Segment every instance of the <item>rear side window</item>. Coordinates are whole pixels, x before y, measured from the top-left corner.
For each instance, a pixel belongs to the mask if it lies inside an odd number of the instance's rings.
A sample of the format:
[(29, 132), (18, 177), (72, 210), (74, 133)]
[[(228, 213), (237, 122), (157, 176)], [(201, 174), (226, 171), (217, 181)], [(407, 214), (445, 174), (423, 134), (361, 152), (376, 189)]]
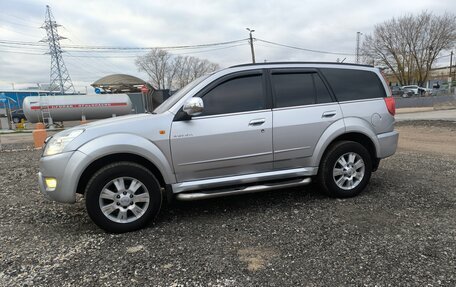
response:
[(275, 94), (275, 105), (277, 108), (295, 106), (314, 104), (315, 102), (315, 91), (313, 81), (313, 77), (311, 73), (295, 73), (291, 74), (287, 73), (279, 74), (272, 74), (272, 81), (273, 87)]
[(295, 72), (293, 73), (282, 73), (272, 74), (272, 85), (274, 90), (275, 100), (275, 107), (279, 108), (314, 104), (319, 103), (324, 103), (333, 102), (329, 92), (321, 79), (317, 73), (304, 73), (306, 72), (299, 73)]
[(333, 69), (323, 68), (321, 71), (328, 81), (334, 92), (339, 102), (364, 99), (379, 98), (387, 96), (380, 80), (374, 72), (369, 71), (345, 69)]
[(204, 104), (204, 111), (202, 115), (212, 115), (251, 111), (265, 109), (266, 107), (266, 98), (263, 93), (262, 76), (260, 75), (254, 75), (252, 76), (247, 76), (231, 79), (224, 82), (215, 87), (202, 97)]

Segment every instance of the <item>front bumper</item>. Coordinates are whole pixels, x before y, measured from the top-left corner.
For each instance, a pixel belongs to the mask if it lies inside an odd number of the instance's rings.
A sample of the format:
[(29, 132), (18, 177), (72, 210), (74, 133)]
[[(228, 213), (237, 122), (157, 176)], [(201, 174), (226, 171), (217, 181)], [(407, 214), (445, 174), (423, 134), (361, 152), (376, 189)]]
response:
[[(39, 162), (40, 171), (38, 174), (38, 180), (40, 192), (47, 198), (58, 202), (67, 203), (74, 203), (76, 199), (76, 190), (79, 179), (84, 167), (84, 163), (87, 159), (87, 155), (79, 151), (72, 151), (50, 156), (42, 157)], [(50, 177), (57, 179), (57, 184), (55, 189), (49, 189), (46, 185), (45, 178)]]
[(379, 151), (377, 155), (378, 158), (385, 158), (390, 156), (394, 154), (396, 151), (398, 143), (399, 134), (396, 130), (391, 132), (385, 133), (377, 135), (378, 140), (379, 144)]

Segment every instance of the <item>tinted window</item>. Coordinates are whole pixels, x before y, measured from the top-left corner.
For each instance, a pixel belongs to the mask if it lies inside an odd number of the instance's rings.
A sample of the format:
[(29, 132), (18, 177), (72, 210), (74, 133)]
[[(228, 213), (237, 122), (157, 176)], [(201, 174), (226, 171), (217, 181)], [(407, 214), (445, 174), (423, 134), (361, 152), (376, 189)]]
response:
[(317, 103), (328, 103), (333, 101), (327, 88), (318, 74), (314, 74), (314, 80), (317, 98)]
[(312, 73), (283, 73), (279, 74), (272, 74), (272, 83), (275, 95), (275, 105), (277, 108), (295, 106), (313, 104), (315, 103), (315, 91), (313, 81), (313, 77)]
[(204, 110), (203, 115), (212, 115), (230, 113), (250, 111), (264, 109), (266, 108), (266, 101), (263, 94), (262, 83), (262, 75), (256, 75), (254, 76), (249, 76), (241, 77), (229, 80), (217, 86), (207, 93), (202, 97), (204, 104)]
[(386, 97), (385, 91), (378, 77), (374, 72), (358, 70), (340, 69), (321, 69), (324, 75), (327, 79), (335, 94), (338, 101), (345, 101), (375, 98), (382, 97)]

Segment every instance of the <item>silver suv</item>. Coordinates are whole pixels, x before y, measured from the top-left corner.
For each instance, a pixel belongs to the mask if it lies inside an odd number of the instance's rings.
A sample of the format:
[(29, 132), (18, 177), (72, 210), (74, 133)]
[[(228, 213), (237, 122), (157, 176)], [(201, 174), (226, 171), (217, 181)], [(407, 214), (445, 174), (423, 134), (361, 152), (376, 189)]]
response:
[(109, 232), (125, 232), (142, 228), (158, 214), (163, 202), (174, 199), (188, 201), (305, 185), (316, 179), (324, 192), (333, 197), (352, 197), (361, 192), (367, 185), (373, 171), (378, 168), (380, 159), (393, 155), (397, 146), (398, 134), (394, 129), (395, 104), (388, 87), (379, 70), (370, 66), (327, 63), (265, 63), (234, 66), (200, 78), (180, 90), (151, 113), (118, 117), (99, 121), (62, 131), (47, 140), (40, 162), (39, 183), (41, 192), (53, 200), (66, 203), (74, 203), (77, 193), (84, 195), (88, 215), (98, 226)]

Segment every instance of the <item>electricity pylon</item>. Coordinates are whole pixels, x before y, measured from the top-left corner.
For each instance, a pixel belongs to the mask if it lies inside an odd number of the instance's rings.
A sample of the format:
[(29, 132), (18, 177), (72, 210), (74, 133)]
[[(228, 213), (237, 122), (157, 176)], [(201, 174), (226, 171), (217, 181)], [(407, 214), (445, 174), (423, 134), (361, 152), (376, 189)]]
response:
[(41, 28), (46, 29), (47, 37), (41, 41), (49, 44), (49, 53), (51, 57), (50, 80), (50, 85), (49, 90), (54, 91), (57, 87), (61, 94), (70, 93), (75, 93), (75, 89), (72, 82), (62, 56), (62, 50), (60, 44), (60, 40), (67, 39), (59, 35), (57, 27), (62, 26), (57, 24), (53, 16), (49, 5), (46, 5), (46, 9), (45, 22)]

